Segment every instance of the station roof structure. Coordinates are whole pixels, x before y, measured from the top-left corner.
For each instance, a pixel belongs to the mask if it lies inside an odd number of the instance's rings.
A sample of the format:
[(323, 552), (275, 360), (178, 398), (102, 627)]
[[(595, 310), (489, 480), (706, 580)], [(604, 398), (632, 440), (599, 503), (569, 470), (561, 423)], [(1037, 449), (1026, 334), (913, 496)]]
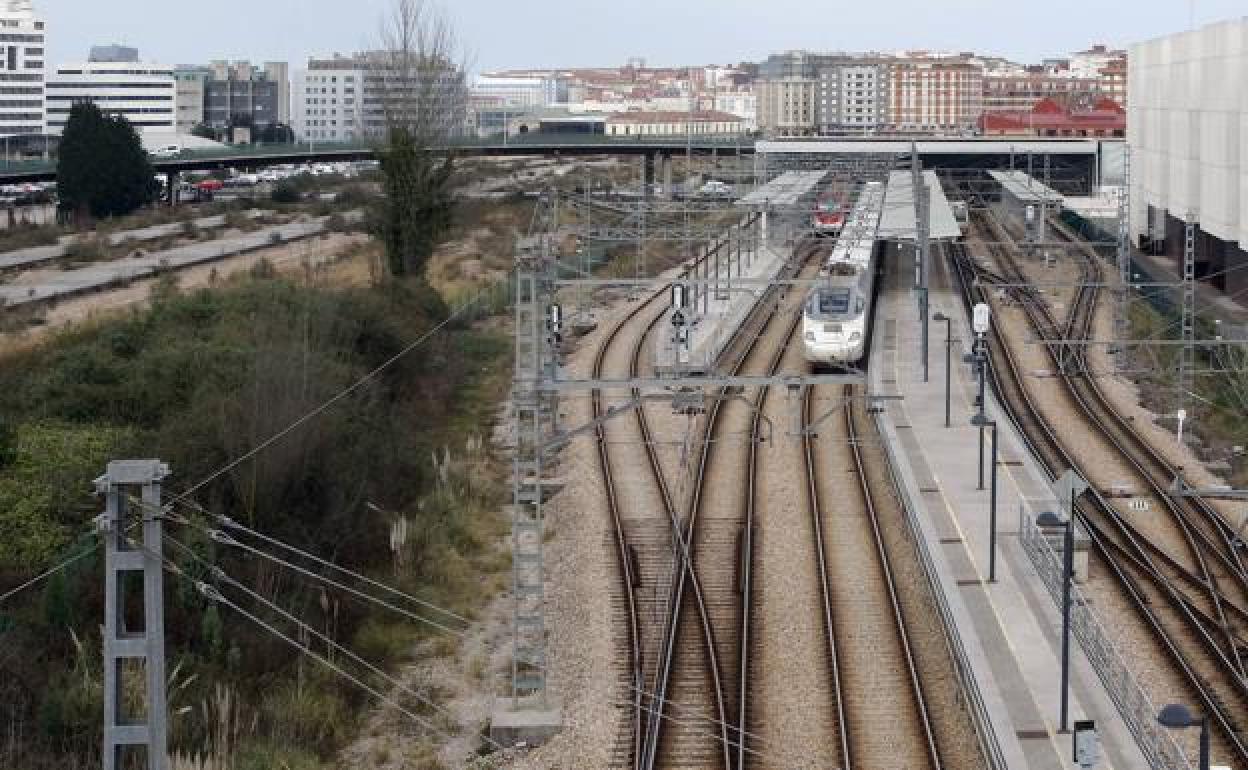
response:
[[(890, 171), (881, 225), (878, 234), (879, 240), (914, 241), (917, 236), (917, 223), (914, 193), (913, 172), (906, 170)], [(939, 179), (933, 170), (922, 173), (929, 193), (929, 237), (933, 240), (947, 240), (959, 238), (962, 233)]]
[(827, 174), (826, 170), (820, 171), (788, 171), (776, 177), (766, 184), (752, 191), (737, 201), (736, 205), (744, 207), (785, 206), (794, 206), (805, 196), (811, 193)]
[(909, 155), (917, 143), (917, 152), (923, 155), (998, 155), (1011, 153), (1041, 155), (1096, 155), (1098, 151), (1098, 140), (1038, 140), (1022, 138), (1009, 140), (992, 139), (944, 140), (926, 140), (915, 142), (908, 140), (847, 140), (841, 139), (760, 141), (756, 143), (756, 153), (781, 154), (791, 153), (804, 154), (884, 154)]
[(989, 176), (1000, 185), (1012, 197), (1022, 203), (1051, 203), (1063, 201), (1064, 196), (1023, 171), (989, 171)]

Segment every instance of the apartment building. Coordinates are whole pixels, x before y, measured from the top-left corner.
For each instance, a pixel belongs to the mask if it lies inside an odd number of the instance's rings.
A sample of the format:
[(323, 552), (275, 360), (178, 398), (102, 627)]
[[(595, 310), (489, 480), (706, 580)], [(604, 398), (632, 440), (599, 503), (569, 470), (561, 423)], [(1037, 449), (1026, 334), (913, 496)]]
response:
[(62, 134), (73, 104), (85, 101), (94, 102), (105, 114), (123, 116), (141, 133), (174, 133), (177, 127), (177, 84), (172, 67), (141, 62), (136, 49), (113, 45), (92, 48), (87, 61), (60, 64), (46, 82), (47, 133), (54, 135)]
[(849, 57), (842, 59), (823, 62), (819, 68), (818, 118), (820, 133), (825, 135), (874, 133), (887, 123), (888, 89), (887, 65), (884, 61), (863, 57)]
[(419, 82), (404, 83), (395, 71), (387, 67), (385, 54), (381, 52), (366, 52), (353, 55), (309, 60), (307, 69), (297, 72), (293, 78), (291, 126), (298, 138), (317, 141), (353, 141), (384, 137), (392, 117), (401, 120), (405, 101), (436, 100), (435, 107), (422, 113), (440, 121), (437, 132), (451, 134), (467, 131), (468, 92), (462, 72), (449, 65)]
[(45, 121), (45, 22), (35, 14), (30, 0), (7, 0), (0, 4), (0, 102), (0, 137), (38, 135), (43, 133)]
[(975, 130), (983, 109), (983, 75), (980, 67), (959, 57), (910, 56), (890, 60), (888, 64), (888, 127), (893, 131), (911, 132), (961, 133)]

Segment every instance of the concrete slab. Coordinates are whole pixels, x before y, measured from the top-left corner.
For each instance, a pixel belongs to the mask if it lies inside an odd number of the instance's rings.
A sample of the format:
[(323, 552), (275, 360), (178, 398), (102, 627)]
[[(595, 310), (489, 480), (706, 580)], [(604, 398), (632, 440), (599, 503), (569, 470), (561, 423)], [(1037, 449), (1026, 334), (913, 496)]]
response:
[(499, 744), (510, 747), (520, 744), (535, 746), (543, 744), (562, 729), (562, 711), (558, 700), (547, 698), (545, 704), (529, 698), (514, 699), (507, 696), (496, 700), (490, 723), (490, 738)]
[[(1054, 770), (1070, 766), (1071, 736), (1058, 734), (1061, 617), (1018, 540), (1018, 512), (1021, 501), (1051, 499), (1047, 478), (989, 393), (988, 416), (1000, 425), (999, 487), (996, 581), (988, 582), (989, 493), (977, 488), (978, 429), (969, 424), (976, 390), (969, 366), (959, 363), (972, 334), (960, 299), (951, 289), (945, 266), (938, 259), (933, 275), (932, 308), (955, 319), (953, 333), (961, 341), (954, 352), (952, 427), (946, 428), (942, 339), (933, 340), (930, 383), (922, 381), (917, 303), (907, 270), (892, 270), (882, 287), (875, 322), (893, 338), (877, 340), (871, 363), (871, 387), (877, 392), (897, 391), (904, 400), (886, 403), (879, 423), (901, 469), (897, 474), (930, 551), (994, 734), (1009, 767)], [(1071, 719), (1095, 719), (1100, 734), (1107, 768), (1147, 768), (1146, 761), (1087, 659), (1076, 644), (1072, 658)]]

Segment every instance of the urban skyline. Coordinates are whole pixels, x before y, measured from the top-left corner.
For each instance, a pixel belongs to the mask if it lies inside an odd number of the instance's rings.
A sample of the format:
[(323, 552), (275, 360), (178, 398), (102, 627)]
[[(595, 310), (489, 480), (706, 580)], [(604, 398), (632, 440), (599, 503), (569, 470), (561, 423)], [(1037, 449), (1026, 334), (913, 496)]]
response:
[[(445, 4), (475, 71), (535, 67), (604, 67), (621, 65), (628, 57), (644, 57), (653, 65), (674, 66), (759, 60), (779, 50), (967, 50), (1028, 62), (1076, 50), (1096, 39), (1120, 48), (1186, 27), (1244, 15), (1240, 0), (1200, 0), (1192, 10), (1186, 2), (1148, 6), (1122, 1), (1090, 5), (1067, 0), (1031, 7), (980, 0), (956, 0), (938, 5), (911, 0), (838, 9), (822, 24), (798, 23), (810, 9), (791, 0), (777, 0), (766, 5), (689, 0), (677, 8), (651, 3), (596, 7), (591, 19), (580, 5), (567, 0), (552, 0), (539, 9), (487, 0), (463, 0)], [(197, 35), (168, 37), (152, 19), (150, 5), (142, 0), (116, 0), (104, 6), (75, 7), (64, 0), (37, 4), (50, 25), (49, 63), (81, 59), (90, 45), (115, 42), (140, 48), (145, 59), (171, 65), (225, 58), (292, 61), (367, 48), (376, 37), (377, 23), (386, 6), (384, 0), (361, 0), (344, 20), (340, 5), (318, 0), (297, 3), (284, 0), (257, 5), (236, 0), (223, 0), (196, 22)], [(583, 17), (592, 24), (589, 34), (561, 34), (570, 20)], [(907, 28), (895, 24), (902, 14), (914, 22)], [(611, 35), (591, 34), (596, 27), (613, 30)], [(526, 42), (541, 37), (543, 45), (534, 47)], [(201, 7), (179, 2), (190, 13)], [(656, 13), (669, 23), (655, 26)], [(255, 23), (236, 24), (241, 15)]]

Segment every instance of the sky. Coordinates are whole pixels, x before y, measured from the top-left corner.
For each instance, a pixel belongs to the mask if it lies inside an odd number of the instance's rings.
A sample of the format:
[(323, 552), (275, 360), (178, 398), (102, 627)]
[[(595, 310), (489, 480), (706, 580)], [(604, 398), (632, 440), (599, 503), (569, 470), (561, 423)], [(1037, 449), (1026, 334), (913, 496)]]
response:
[[(1085, 48), (1096, 41), (1121, 46), (1189, 28), (1192, 17), (1197, 25), (1248, 15), (1248, 0), (885, 0), (465, 0), (436, 0), (452, 20), (473, 69), (618, 66), (637, 55), (654, 66), (759, 61), (771, 53), (796, 48), (819, 50), (970, 50), (1031, 62)], [(311, 55), (353, 52), (376, 40), (379, 19), (394, 0), (34, 0), (48, 24), (49, 64), (85, 58), (90, 45), (115, 42), (138, 47), (144, 60), (167, 64), (200, 63), (219, 58), (288, 61), (295, 70)]]

